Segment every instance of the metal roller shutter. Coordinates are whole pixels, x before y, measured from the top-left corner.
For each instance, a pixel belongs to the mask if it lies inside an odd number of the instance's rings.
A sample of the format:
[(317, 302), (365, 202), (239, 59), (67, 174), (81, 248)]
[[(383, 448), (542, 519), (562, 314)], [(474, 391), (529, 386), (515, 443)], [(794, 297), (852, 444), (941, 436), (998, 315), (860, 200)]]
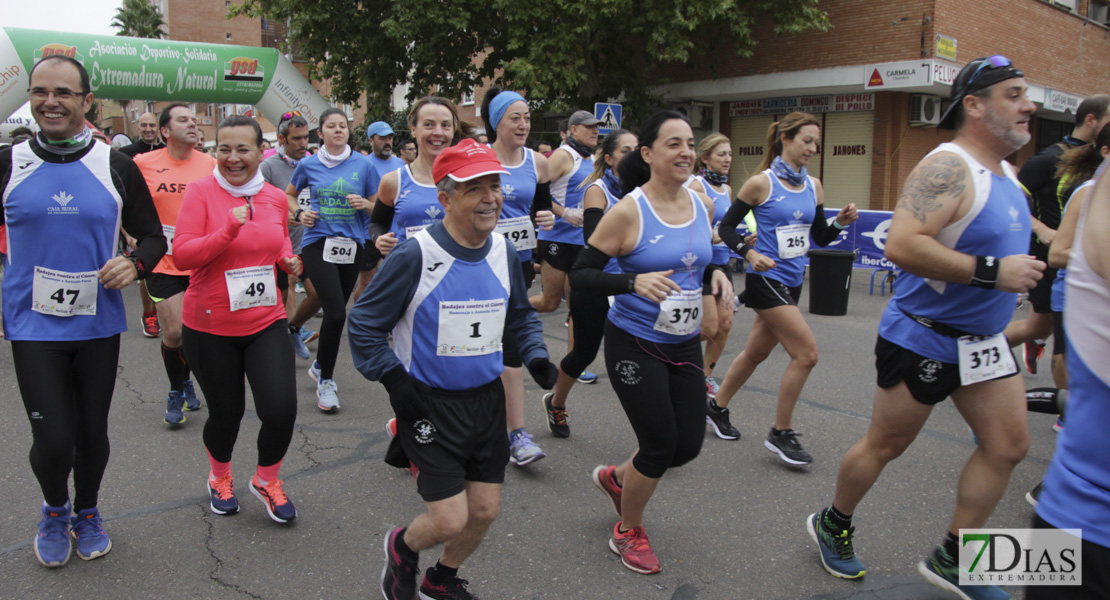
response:
[(840, 208), (854, 201), (859, 209), (870, 209), (870, 203), (874, 116), (873, 112), (826, 113), (821, 145), (822, 181), (824, 192), (824, 205), (830, 208)]
[(731, 164), (729, 176), (731, 186), (735, 194), (740, 188), (747, 179), (758, 172), (758, 168), (766, 148), (767, 127), (774, 121), (774, 115), (761, 115), (759, 116), (733, 117), (731, 123), (730, 141), (733, 149), (733, 160)]

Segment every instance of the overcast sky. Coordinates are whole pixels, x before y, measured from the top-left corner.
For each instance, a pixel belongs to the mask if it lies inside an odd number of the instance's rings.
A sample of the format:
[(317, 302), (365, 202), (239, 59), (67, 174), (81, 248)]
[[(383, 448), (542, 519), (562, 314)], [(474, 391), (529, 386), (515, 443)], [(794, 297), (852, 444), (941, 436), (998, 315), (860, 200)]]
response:
[(4, 0), (2, 27), (51, 30), (95, 34), (115, 35), (117, 30), (110, 27), (110, 22), (116, 11), (122, 4), (122, 0), (56, 0), (46, 3), (24, 0)]

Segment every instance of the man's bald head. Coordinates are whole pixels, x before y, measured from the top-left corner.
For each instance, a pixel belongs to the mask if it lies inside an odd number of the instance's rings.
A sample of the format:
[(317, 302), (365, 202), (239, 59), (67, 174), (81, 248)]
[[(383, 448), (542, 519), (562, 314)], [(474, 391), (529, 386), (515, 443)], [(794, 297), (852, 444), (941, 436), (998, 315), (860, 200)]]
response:
[(138, 122), (140, 139), (144, 142), (150, 144), (155, 144), (159, 141), (158, 122), (158, 118), (155, 114), (148, 112), (140, 116)]

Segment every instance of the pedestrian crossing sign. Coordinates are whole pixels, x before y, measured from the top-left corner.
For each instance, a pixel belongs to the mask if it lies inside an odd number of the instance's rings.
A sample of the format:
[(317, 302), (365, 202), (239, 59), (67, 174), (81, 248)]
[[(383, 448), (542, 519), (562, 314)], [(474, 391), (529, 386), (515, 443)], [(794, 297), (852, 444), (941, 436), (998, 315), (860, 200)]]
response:
[(610, 133), (615, 130), (621, 128), (622, 114), (622, 104), (595, 103), (595, 118), (601, 121), (598, 128), (598, 133), (603, 135)]

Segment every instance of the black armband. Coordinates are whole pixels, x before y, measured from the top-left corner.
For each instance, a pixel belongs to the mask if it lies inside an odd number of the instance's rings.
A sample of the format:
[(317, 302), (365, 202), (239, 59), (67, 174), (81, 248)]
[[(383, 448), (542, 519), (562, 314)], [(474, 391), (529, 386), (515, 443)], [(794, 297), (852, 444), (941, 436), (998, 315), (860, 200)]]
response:
[(594, 207), (595, 208), (586, 208), (583, 215), (583, 238), (585, 242), (589, 240), (601, 219), (605, 214), (603, 209)]
[(969, 286), (990, 289), (994, 289), (998, 283), (1000, 266), (1000, 260), (992, 256), (976, 256), (976, 262), (974, 274), (968, 284)]
[(579, 254), (577, 259), (569, 275), (572, 289), (582, 292), (602, 296), (606, 296), (633, 293), (636, 274), (629, 273), (613, 274), (601, 271), (611, 258), (607, 255), (587, 243)]
[(746, 255), (749, 251), (754, 250), (753, 246), (746, 244), (741, 244), (736, 250), (737, 254), (741, 257), (741, 259), (747, 260)]
[(550, 211), (552, 208), (552, 198), (550, 192), (550, 183), (537, 183), (532, 202), (532, 210), (534, 215), (535, 211), (544, 210)]
[(712, 276), (715, 271), (723, 271), (723, 266), (714, 264), (710, 264), (705, 267), (703, 275), (703, 286), (710, 286), (712, 282)]
[(389, 233), (391, 227), (395, 216), (395, 207), (390, 206), (383, 202), (376, 202), (370, 216), (369, 233), (375, 239), (380, 236)]
[(822, 207), (819, 205), (817, 209), (818, 213), (811, 224), (810, 235), (815, 243), (822, 247), (826, 246), (837, 238), (842, 228), (838, 227), (830, 227), (824, 215)]
[(743, 258), (743, 253), (739, 250), (744, 244), (744, 238), (737, 233), (736, 228), (744, 219), (747, 214), (752, 210), (751, 206), (741, 200), (735, 199), (732, 204), (721, 221), (718, 228), (718, 234), (726, 245), (730, 248), (735, 249)]

